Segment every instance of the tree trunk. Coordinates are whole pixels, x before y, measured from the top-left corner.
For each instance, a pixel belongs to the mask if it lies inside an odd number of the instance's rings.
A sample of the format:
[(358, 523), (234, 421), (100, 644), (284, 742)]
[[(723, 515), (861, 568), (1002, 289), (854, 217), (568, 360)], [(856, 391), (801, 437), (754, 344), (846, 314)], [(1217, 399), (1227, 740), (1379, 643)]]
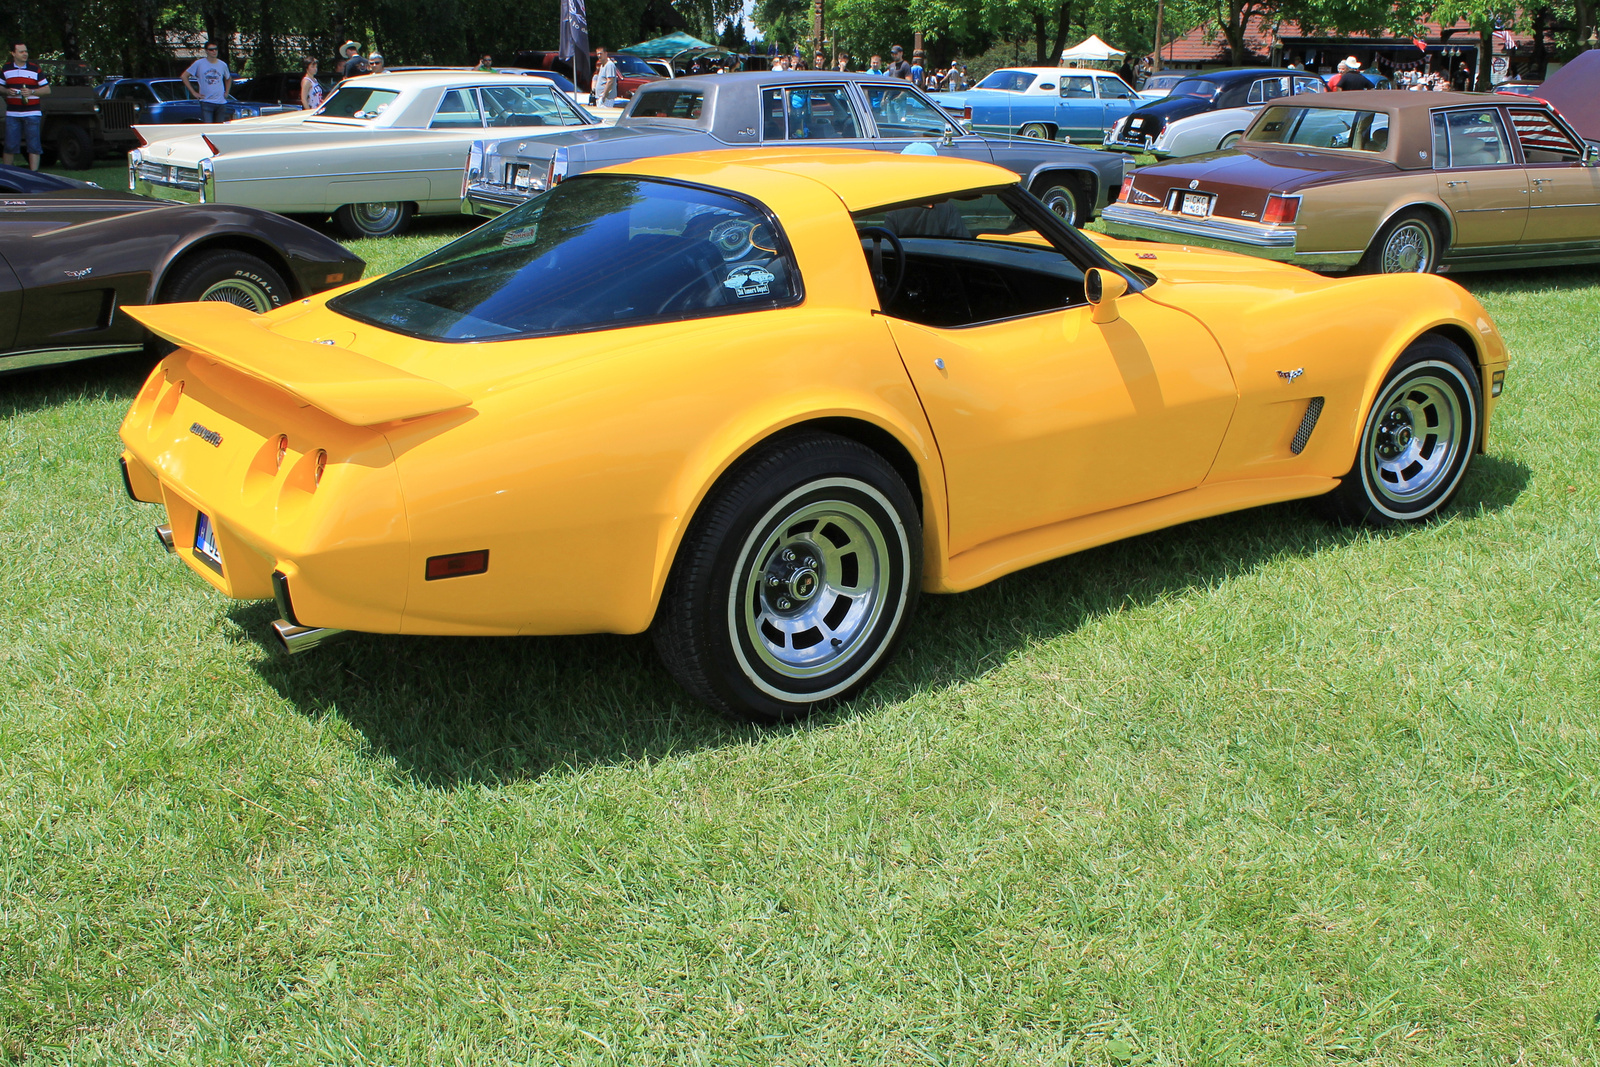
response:
[(1059, 7), (1059, 15), (1056, 32), (1054, 36), (1051, 64), (1059, 63), (1059, 58), (1064, 50), (1070, 30), (1071, 12), (1071, 2), (1062, 2)]
[(1036, 66), (1046, 66), (1047, 26), (1045, 18), (1042, 12), (1036, 12), (1033, 17), (1034, 21), (1034, 33), (1036, 52)]
[(1480, 49), (1475, 79), (1475, 89), (1479, 92), (1488, 92), (1491, 87), (1491, 78), (1493, 35), (1492, 23), (1485, 23), (1479, 34)]

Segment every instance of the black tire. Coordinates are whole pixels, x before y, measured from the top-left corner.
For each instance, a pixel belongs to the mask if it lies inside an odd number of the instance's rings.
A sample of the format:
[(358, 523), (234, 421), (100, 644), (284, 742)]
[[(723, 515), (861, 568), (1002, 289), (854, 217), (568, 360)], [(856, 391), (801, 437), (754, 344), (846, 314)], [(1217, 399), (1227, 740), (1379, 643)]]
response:
[(344, 205), (335, 211), (333, 217), (336, 224), (344, 235), (351, 238), (371, 238), (395, 235), (405, 232), (409, 227), (415, 206), (407, 202), (376, 203)]
[(1023, 125), (1018, 132), (1021, 137), (1050, 140), (1054, 138), (1046, 124), (1034, 122)]
[(57, 127), (54, 140), (56, 156), (62, 168), (72, 170), (82, 170), (90, 168), (94, 161), (94, 148), (93, 139), (89, 132), (80, 126), (70, 123), (64, 123)]
[(692, 522), (669, 577), (651, 633), (658, 652), (671, 673), (692, 695), (733, 717), (769, 723), (798, 719), (827, 704), (849, 698), (867, 685), (887, 661), (916, 608), (921, 580), (921, 528), (914, 497), (891, 465), (869, 448), (839, 436), (807, 433), (777, 440), (732, 470)]
[(1073, 227), (1080, 227), (1085, 220), (1079, 194), (1069, 184), (1042, 184), (1036, 195), (1055, 214)]
[(161, 288), (161, 303), (220, 300), (236, 304), (260, 314), (283, 305), (294, 297), (287, 283), (275, 269), (257, 256), (229, 249), (198, 252), (183, 260)]
[(1378, 391), (1364, 421), (1353, 466), (1335, 491), (1322, 499), (1331, 516), (1339, 521), (1384, 526), (1430, 519), (1450, 501), (1466, 471), (1481, 433), (1481, 382), (1472, 361), (1456, 345), (1431, 334), (1415, 341), (1398, 359)]
[(1361, 273), (1435, 273), (1443, 249), (1438, 225), (1428, 213), (1420, 210), (1407, 210), (1398, 214), (1385, 225), (1369, 247), (1356, 269)]

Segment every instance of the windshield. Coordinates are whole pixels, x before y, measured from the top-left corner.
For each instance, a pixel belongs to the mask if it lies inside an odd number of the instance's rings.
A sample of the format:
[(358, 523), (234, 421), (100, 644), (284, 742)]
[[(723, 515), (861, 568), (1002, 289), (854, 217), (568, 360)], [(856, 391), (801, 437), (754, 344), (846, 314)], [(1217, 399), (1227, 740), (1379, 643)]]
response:
[(377, 118), (388, 108), (399, 95), (398, 91), (351, 85), (337, 89), (318, 111), (317, 115), (323, 117), (369, 120)]
[(174, 80), (172, 81), (160, 81), (149, 83), (158, 101), (165, 102), (178, 101), (187, 99), (191, 96), (181, 81)]
[(1211, 98), (1218, 92), (1219, 86), (1213, 81), (1202, 79), (1186, 79), (1177, 83), (1172, 89), (1170, 95), (1176, 96), (1185, 95), (1193, 95)]
[(981, 89), (990, 89), (1017, 92), (1024, 92), (1036, 79), (1036, 75), (1019, 70), (996, 70), (980, 81), (976, 88)]
[(1267, 108), (1244, 137), (1252, 141), (1328, 149), (1380, 152), (1388, 148), (1389, 118), (1386, 113), (1367, 110), (1273, 106)]
[(636, 56), (618, 53), (611, 56), (615, 62), (621, 74), (633, 75), (654, 76), (658, 73), (641, 58)]
[(633, 177), (600, 175), (569, 180), (403, 269), (330, 301), (329, 307), (340, 314), (410, 336), (439, 341), (473, 341), (576, 332), (776, 307), (799, 301), (799, 281), (781, 234), (762, 211), (743, 200), (707, 189)]

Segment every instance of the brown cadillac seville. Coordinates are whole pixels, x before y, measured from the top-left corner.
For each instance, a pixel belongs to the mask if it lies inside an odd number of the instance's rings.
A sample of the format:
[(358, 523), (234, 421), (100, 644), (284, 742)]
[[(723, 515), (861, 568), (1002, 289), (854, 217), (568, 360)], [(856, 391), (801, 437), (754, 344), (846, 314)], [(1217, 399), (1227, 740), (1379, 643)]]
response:
[(1370, 91), (1285, 97), (1265, 107), (1235, 148), (1142, 168), (1125, 179), (1119, 202), (1103, 210), (1104, 230), (1113, 235), (1226, 249), (1328, 271), (1355, 267), (1367, 272), (1438, 272), (1600, 260), (1600, 150), (1581, 139), (1552, 107), (1537, 101), (1459, 93)]

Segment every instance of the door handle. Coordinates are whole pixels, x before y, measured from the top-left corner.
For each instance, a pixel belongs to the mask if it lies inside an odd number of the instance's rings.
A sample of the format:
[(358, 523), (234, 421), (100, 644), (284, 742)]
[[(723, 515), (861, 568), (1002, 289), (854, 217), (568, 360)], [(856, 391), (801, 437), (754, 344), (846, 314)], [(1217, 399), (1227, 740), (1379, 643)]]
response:
[(1454, 187), (1460, 185), (1470, 185), (1467, 180), (1446, 181), (1447, 187)]

